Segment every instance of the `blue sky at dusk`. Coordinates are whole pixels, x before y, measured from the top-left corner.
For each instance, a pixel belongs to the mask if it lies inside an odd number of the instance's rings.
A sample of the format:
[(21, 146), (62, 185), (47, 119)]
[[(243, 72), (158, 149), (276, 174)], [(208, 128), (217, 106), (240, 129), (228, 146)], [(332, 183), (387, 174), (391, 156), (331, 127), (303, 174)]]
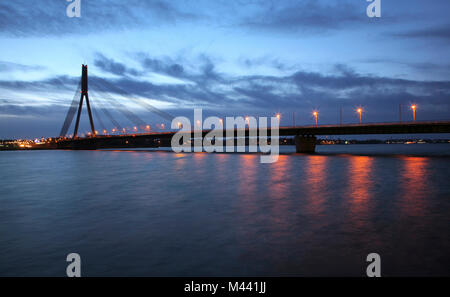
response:
[[(311, 110), (318, 109), (321, 123), (338, 123), (339, 109), (343, 108), (344, 122), (358, 122), (354, 109), (358, 106), (365, 108), (364, 119), (369, 122), (398, 121), (399, 104), (403, 104), (403, 117), (406, 121), (412, 117), (408, 105), (415, 103), (419, 106), (417, 116), (419, 120), (442, 120), (450, 118), (450, 22), (448, 17), (450, 0), (382, 0), (382, 18), (367, 18), (366, 8), (369, 3), (364, 0), (332, 1), (267, 1), (249, 0), (143, 1), (81, 0), (81, 18), (67, 18), (65, 9), (69, 3), (64, 0), (10, 1), (1, 0), (0, 5), (0, 138), (54, 136), (58, 134), (77, 87), (83, 62), (89, 65), (90, 94), (94, 107), (108, 106), (105, 96), (112, 96), (149, 124), (170, 123), (126, 100), (118, 91), (122, 89), (173, 115), (192, 115), (194, 108), (203, 108), (206, 115), (229, 116), (270, 116), (280, 111), (283, 125), (292, 124), (292, 114), (295, 110), (296, 124), (312, 124)], [(87, 130), (87, 117), (83, 115), (83, 129)], [(103, 125), (113, 128), (104, 117)], [(117, 89), (108, 88), (112, 83)]]

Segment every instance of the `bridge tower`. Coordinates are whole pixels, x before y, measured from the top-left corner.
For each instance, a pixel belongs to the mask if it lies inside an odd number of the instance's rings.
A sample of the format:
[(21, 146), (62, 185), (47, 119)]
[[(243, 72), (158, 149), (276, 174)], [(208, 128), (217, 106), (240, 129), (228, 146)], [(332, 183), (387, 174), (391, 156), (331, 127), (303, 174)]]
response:
[(83, 98), (87, 99), (86, 100), (87, 109), (89, 117), (91, 129), (92, 131), (92, 136), (94, 137), (96, 136), (93, 119), (90, 106), (88, 92), (88, 66), (83, 64), (82, 67), (81, 89), (81, 95), (78, 110), (76, 122), (74, 132), (73, 138), (76, 138), (78, 130), (79, 124), (82, 108), (83, 102)]

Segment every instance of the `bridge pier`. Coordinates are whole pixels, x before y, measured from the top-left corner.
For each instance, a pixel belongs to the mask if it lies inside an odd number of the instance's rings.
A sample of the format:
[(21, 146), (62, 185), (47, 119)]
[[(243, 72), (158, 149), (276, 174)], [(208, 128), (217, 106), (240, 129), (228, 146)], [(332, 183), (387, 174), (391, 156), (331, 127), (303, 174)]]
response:
[(315, 153), (316, 140), (317, 140), (316, 136), (312, 135), (296, 135), (294, 139), (296, 147), (296, 152), (299, 153), (308, 153), (310, 154)]

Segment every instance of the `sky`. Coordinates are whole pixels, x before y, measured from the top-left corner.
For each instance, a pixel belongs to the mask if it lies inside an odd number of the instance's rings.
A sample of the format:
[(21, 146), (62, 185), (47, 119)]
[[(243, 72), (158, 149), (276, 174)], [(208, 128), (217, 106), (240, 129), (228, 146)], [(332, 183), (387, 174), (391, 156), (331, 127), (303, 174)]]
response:
[[(68, 18), (66, 8), (70, 3), (65, 0), (15, 1), (0, 0), (0, 138), (28, 138), (57, 136), (77, 90), (83, 63), (89, 66), (89, 96), (95, 111), (94, 120), (96, 126), (112, 129), (114, 125), (106, 116), (105, 109), (123, 122), (123, 126), (134, 126), (116, 109), (125, 108), (153, 127), (162, 123), (169, 127), (168, 120), (134, 103), (129, 97), (137, 98), (172, 116), (186, 115), (192, 118), (194, 108), (202, 108), (205, 116), (271, 116), (281, 112), (281, 125), (300, 125), (313, 125), (312, 110), (319, 111), (319, 123), (326, 124), (338, 123), (341, 108), (344, 123), (359, 122), (356, 107), (362, 107), (364, 122), (399, 121), (399, 105), (402, 105), (402, 120), (412, 120), (411, 104), (417, 104), (417, 120), (450, 120), (450, 21), (447, 15), (450, 10), (450, 0), (381, 0), (381, 18), (368, 18), (366, 8), (370, 3), (365, 0), (296, 0), (185, 0), (157, 1), (81, 0), (81, 18)], [(83, 112), (80, 131), (88, 131), (88, 118)]]

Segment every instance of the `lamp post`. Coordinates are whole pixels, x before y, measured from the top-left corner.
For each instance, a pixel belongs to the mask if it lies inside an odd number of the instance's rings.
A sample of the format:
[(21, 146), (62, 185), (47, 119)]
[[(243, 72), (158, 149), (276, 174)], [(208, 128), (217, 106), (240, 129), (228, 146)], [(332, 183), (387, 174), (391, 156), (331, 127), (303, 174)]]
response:
[(362, 108), (358, 108), (357, 111), (357, 112), (359, 115), (359, 121), (361, 125), (362, 122), (362, 110), (363, 112)]
[(317, 111), (313, 111), (313, 115), (315, 118), (315, 122), (317, 128), (318, 125), (318, 112)]
[(411, 108), (413, 111), (413, 121), (415, 121), (416, 110), (417, 106), (415, 104), (411, 106)]

